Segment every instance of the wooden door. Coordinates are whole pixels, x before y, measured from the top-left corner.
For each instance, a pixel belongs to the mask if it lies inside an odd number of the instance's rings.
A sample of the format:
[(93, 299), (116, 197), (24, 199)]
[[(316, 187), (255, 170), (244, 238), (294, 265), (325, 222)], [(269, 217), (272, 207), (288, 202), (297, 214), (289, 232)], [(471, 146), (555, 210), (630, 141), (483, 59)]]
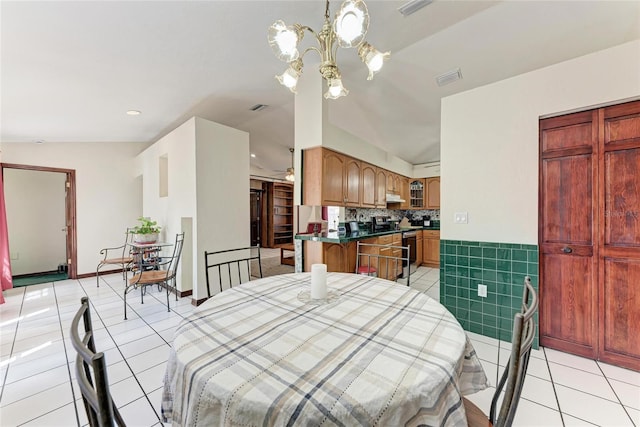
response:
[(389, 193), (397, 194), (396, 187), (396, 174), (392, 172), (388, 171), (387, 172), (387, 186), (386, 190), (388, 194)]
[(322, 205), (343, 206), (344, 202), (343, 192), (346, 186), (345, 181), (345, 156), (328, 150), (323, 150), (323, 162), (322, 185)]
[(540, 121), (540, 219), (539, 223), (540, 259), (540, 341), (543, 345), (640, 371), (640, 335), (637, 330), (640, 318), (640, 101), (542, 120)]
[(597, 257), (593, 256), (597, 248), (597, 242), (594, 226), (598, 214), (596, 201), (597, 175), (594, 171), (598, 165), (594, 150), (597, 146), (596, 112), (586, 112), (546, 120), (540, 122), (540, 216), (539, 226), (540, 260), (540, 341), (541, 345), (592, 358), (596, 358), (597, 286)]
[(360, 207), (361, 192), (360, 190), (361, 170), (361, 161), (351, 158), (345, 157), (345, 176), (344, 180), (345, 184), (344, 195), (344, 203), (340, 206)]
[(409, 185), (410, 187), (410, 179), (405, 177), (399, 176), (400, 190), (401, 199), (405, 201), (400, 203), (400, 209), (411, 209), (410, 190)]
[(440, 255), (440, 244), (439, 231), (423, 230), (423, 263), (427, 266), (435, 268), (439, 267)]
[(415, 247), (416, 255), (416, 265), (418, 266), (422, 265), (423, 261), (423, 232), (424, 231), (420, 230), (417, 232), (416, 243), (416, 249)]
[(440, 177), (434, 177), (430, 178), (425, 178), (425, 187), (426, 209), (440, 209)]
[(327, 266), (327, 271), (332, 272), (346, 272), (346, 252), (341, 244), (333, 243), (322, 243), (323, 253), (323, 258), (324, 262)]
[(376, 183), (376, 167), (366, 163), (361, 163), (361, 178), (360, 182), (361, 192), (361, 207), (374, 208), (376, 207), (377, 190)]
[(613, 106), (599, 110), (600, 135), (599, 148), (601, 154), (599, 164), (601, 188), (600, 203), (604, 216), (601, 221), (600, 243), (599, 296), (600, 305), (599, 359), (614, 364), (640, 370), (640, 164), (640, 101)]
[(386, 208), (386, 201), (387, 179), (387, 170), (380, 168), (376, 168), (376, 208)]

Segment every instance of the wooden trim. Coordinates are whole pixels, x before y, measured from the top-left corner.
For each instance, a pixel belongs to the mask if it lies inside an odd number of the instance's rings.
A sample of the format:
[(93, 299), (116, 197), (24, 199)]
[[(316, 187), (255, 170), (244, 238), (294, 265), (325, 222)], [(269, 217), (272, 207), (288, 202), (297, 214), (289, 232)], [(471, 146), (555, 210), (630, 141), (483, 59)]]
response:
[(77, 214), (76, 191), (76, 173), (74, 169), (69, 169), (41, 166), (6, 163), (0, 163), (0, 173), (4, 173), (4, 168), (27, 170), (49, 172), (65, 173), (67, 181), (69, 184), (65, 201), (65, 214), (67, 226), (66, 241), (66, 255), (69, 260), (67, 273), (69, 279), (77, 279), (77, 223), (76, 218)]
[(17, 278), (34, 277), (47, 275), (54, 274), (58, 274), (58, 270), (53, 270), (51, 271), (41, 272), (15, 275), (11, 276), (15, 279)]
[(81, 279), (86, 278), (95, 277), (98, 275), (103, 276), (101, 275), (118, 274), (122, 274), (122, 269), (118, 269), (116, 270), (103, 270), (96, 274), (96, 272), (93, 272), (81, 274), (76, 275), (75, 279)]

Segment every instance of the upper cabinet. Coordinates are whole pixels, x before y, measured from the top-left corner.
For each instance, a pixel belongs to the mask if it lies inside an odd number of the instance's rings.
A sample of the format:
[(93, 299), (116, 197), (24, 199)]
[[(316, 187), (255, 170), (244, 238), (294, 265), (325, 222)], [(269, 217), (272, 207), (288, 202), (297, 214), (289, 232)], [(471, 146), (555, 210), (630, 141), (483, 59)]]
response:
[(424, 179), (415, 179), (410, 182), (409, 186), (410, 192), (409, 198), (410, 208), (413, 209), (423, 209), (425, 205)]
[[(422, 179), (411, 179), (340, 153), (321, 147), (317, 147), (303, 150), (303, 204), (312, 205), (375, 208), (416, 209), (439, 209), (439, 177)], [(387, 193), (398, 195), (404, 202), (387, 205)]]
[(434, 177), (430, 178), (425, 178), (425, 193), (426, 209), (440, 209), (440, 177)]
[(361, 195), (361, 207), (372, 208), (377, 207), (376, 201), (377, 199), (377, 189), (376, 184), (377, 168), (374, 166), (364, 162), (361, 162), (361, 177), (360, 181)]

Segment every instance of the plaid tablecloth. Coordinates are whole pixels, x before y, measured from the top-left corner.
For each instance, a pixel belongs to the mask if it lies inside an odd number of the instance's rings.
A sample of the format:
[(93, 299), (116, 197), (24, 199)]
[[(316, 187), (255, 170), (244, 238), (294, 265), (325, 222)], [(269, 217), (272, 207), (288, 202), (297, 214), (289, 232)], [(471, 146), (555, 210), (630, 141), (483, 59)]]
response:
[(466, 425), (461, 395), (476, 392), (488, 386), (485, 374), (472, 346), (458, 322), (441, 304), (424, 294), (387, 280), (352, 274), (328, 273), (328, 287), (341, 293), (337, 301), (322, 306), (302, 302), (298, 296), (310, 287), (310, 273), (299, 273), (276, 276), (253, 281), (218, 294), (181, 322), (176, 331), (165, 375), (162, 412), (166, 420), (181, 426), (341, 426)]

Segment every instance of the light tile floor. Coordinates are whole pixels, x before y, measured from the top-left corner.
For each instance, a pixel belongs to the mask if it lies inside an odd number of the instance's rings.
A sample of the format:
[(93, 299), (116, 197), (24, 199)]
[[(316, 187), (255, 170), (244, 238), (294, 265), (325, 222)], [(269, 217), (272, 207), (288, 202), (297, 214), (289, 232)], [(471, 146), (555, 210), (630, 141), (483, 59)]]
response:
[[(87, 421), (78, 388), (75, 382), (75, 353), (69, 341), (69, 328), (82, 296), (90, 297), (97, 347), (105, 351), (112, 394), (128, 426), (161, 426), (160, 405), (164, 370), (174, 329), (181, 319), (193, 311), (189, 298), (171, 299), (171, 312), (167, 312), (162, 293), (154, 289), (147, 294), (144, 304), (140, 304), (139, 295), (130, 294), (129, 320), (123, 321), (122, 280), (120, 275), (101, 276), (101, 285), (98, 289), (94, 278), (62, 281), (14, 289), (5, 292), (6, 303), (0, 307), (0, 426), (61, 426), (86, 425)], [(514, 426), (640, 426), (640, 373), (547, 349), (533, 351), (522, 398)], [(470, 333), (470, 337), (493, 385), (508, 356), (510, 344)], [(421, 267), (412, 277), (412, 286), (435, 298), (439, 299), (439, 270)], [(469, 398), (488, 412), (493, 389), (488, 389)]]

